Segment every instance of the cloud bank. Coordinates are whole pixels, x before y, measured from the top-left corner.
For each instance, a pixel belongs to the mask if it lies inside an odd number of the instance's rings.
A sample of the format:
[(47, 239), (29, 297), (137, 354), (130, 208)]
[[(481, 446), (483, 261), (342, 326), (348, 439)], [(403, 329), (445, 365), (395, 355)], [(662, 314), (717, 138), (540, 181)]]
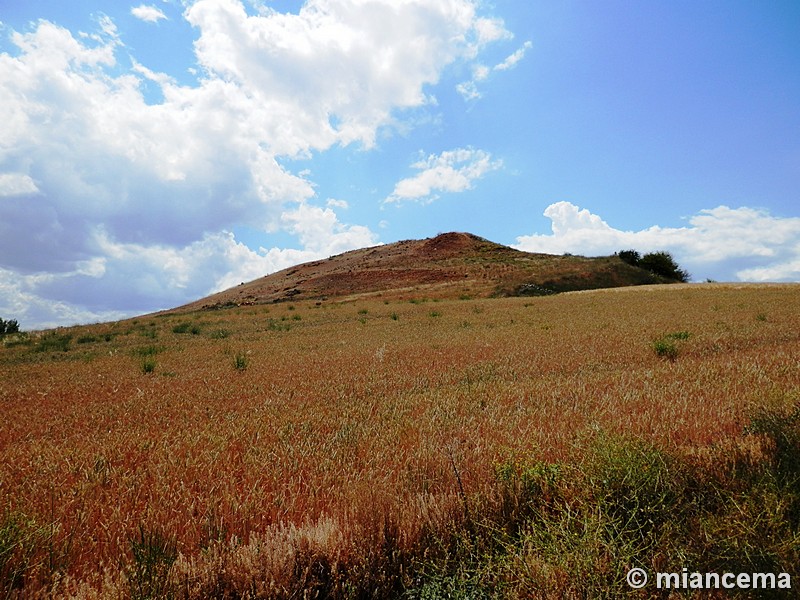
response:
[(800, 281), (800, 218), (778, 218), (763, 210), (744, 207), (734, 208), (724, 206), (703, 210), (688, 218), (688, 227), (666, 228), (655, 226), (639, 231), (625, 231), (613, 228), (600, 217), (571, 203), (562, 201), (549, 205), (543, 213), (552, 222), (552, 233), (517, 236), (515, 247), (523, 251), (561, 254), (566, 252), (585, 255), (608, 255), (623, 249), (634, 249), (644, 252), (663, 250), (670, 251), (679, 263), (698, 279), (706, 278), (762, 282), (771, 281)]
[[(27, 31), (10, 33), (16, 52), (0, 54), (0, 112), (5, 116), (0, 135), (0, 310), (28, 327), (108, 318), (175, 305), (295, 262), (378, 242), (377, 236), (364, 226), (342, 223), (334, 210), (347, 204), (317, 208), (314, 184), (303, 171), (295, 172), (285, 165), (337, 146), (374, 147), (379, 132), (397, 127), (405, 111), (436, 104), (430, 91), (451, 63), (474, 60), (489, 43), (509, 36), (501, 21), (480, 15), (475, 0), (371, 0), (308, 0), (296, 14), (282, 14), (264, 5), (257, 14), (249, 14), (241, 0), (198, 0), (187, 3), (183, 17), (197, 32), (194, 48), (199, 76), (195, 85), (180, 85), (167, 74), (152, 71), (132, 57), (112, 20), (103, 16), (95, 33), (79, 35), (43, 19)], [(237, 224), (266, 232), (284, 231), (296, 236), (302, 248), (249, 250), (229, 233)], [(159, 8), (144, 4), (131, 9), (135, 17), (151, 23), (167, 18)], [(144, 91), (154, 86), (161, 95), (156, 103)], [(430, 182), (432, 192), (456, 184)]]

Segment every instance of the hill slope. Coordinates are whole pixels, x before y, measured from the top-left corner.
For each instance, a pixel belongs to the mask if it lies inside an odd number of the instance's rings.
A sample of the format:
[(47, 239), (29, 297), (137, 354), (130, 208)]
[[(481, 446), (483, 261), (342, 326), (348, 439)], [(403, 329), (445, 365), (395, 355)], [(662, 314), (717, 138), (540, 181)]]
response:
[(422, 293), (429, 297), (543, 295), (555, 292), (671, 282), (625, 263), (615, 256), (595, 258), (527, 253), (466, 233), (453, 232), (422, 240), (409, 240), (347, 252), (330, 258), (295, 266), (215, 294), (176, 309), (180, 311), (277, 302), (291, 300), (319, 299), (379, 293), (385, 297), (404, 297)]

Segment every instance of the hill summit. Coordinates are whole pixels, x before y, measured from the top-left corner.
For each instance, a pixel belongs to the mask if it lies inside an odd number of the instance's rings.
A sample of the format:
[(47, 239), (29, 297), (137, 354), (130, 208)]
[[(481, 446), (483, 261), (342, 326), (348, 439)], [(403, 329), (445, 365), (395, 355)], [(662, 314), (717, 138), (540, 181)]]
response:
[(544, 295), (566, 291), (673, 282), (626, 263), (616, 256), (590, 258), (570, 255), (554, 255), (523, 252), (468, 233), (452, 232), (421, 240), (407, 240), (351, 251), (324, 259), (298, 265), (195, 301), (176, 310), (211, 309), (295, 300), (324, 299), (378, 294), (388, 298), (424, 297), (434, 298)]

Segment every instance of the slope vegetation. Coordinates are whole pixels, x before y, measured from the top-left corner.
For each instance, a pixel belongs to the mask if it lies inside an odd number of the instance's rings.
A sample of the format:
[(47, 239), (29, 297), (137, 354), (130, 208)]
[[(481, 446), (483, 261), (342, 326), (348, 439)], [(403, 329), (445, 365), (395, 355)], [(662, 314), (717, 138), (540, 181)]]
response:
[(626, 263), (615, 256), (595, 258), (527, 253), (466, 233), (451, 232), (422, 240), (409, 240), (348, 252), (329, 258), (292, 267), (199, 300), (178, 309), (182, 311), (292, 301), (378, 294), (385, 298), (407, 299), (422, 292), (429, 298), (485, 297), (496, 296), (543, 295), (565, 291), (673, 282)]

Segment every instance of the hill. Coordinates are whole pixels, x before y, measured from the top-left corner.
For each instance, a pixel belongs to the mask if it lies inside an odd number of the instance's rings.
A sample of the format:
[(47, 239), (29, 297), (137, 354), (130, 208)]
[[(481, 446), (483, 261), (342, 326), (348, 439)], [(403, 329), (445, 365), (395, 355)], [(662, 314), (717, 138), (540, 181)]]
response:
[(313, 299), (379, 294), (383, 297), (402, 299), (420, 292), (431, 298), (484, 297), (531, 295), (547, 295), (557, 292), (673, 282), (621, 261), (617, 256), (593, 258), (568, 255), (562, 256), (523, 252), (468, 233), (452, 232), (421, 240), (407, 240), (348, 252), (328, 258), (295, 266), (215, 294), (181, 307), (177, 311), (216, 308)]

